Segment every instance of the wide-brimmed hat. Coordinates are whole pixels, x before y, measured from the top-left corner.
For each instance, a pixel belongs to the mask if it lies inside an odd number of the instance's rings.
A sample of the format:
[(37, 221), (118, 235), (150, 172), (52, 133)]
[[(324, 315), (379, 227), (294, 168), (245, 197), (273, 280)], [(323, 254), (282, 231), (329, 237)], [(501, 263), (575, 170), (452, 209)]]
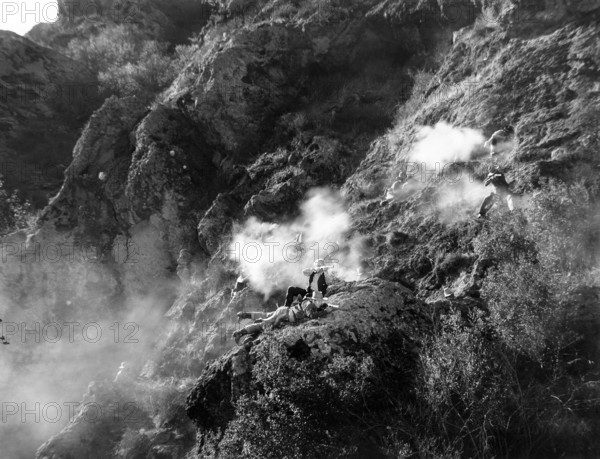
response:
[(323, 259), (317, 259), (313, 264), (313, 266), (317, 268), (325, 266), (325, 260)]

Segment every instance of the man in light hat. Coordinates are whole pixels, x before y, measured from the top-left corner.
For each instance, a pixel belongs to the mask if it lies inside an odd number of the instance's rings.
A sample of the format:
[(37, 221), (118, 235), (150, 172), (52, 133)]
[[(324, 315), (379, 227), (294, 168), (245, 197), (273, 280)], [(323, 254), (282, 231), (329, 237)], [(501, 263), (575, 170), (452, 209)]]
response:
[(300, 287), (290, 286), (287, 291), (285, 306), (291, 306), (293, 301), (296, 296), (301, 295), (304, 297), (313, 293), (312, 285), (315, 275), (317, 275), (317, 291), (318, 291), (325, 295), (328, 286), (325, 277), (325, 273), (329, 268), (323, 259), (317, 259), (313, 264), (313, 266), (302, 270), (303, 274), (309, 278), (308, 285), (306, 289)]
[(231, 297), (233, 298), (240, 292), (245, 289), (248, 285), (248, 281), (247, 277), (245, 277), (243, 273), (242, 274), (241, 272), (236, 281), (236, 284), (231, 293)]
[(132, 381), (133, 379), (130, 373), (130, 368), (127, 362), (121, 362), (117, 375), (115, 376), (114, 383), (119, 384), (127, 383)]
[(192, 257), (190, 251), (184, 248), (180, 250), (177, 261), (177, 266), (176, 271), (177, 275), (180, 279), (184, 285), (189, 285), (191, 281), (191, 265)]
[(490, 149), (490, 155), (492, 156), (506, 152), (512, 150), (513, 146), (514, 130), (511, 126), (506, 126), (502, 129), (494, 132), (490, 138), (484, 143), (484, 147)]

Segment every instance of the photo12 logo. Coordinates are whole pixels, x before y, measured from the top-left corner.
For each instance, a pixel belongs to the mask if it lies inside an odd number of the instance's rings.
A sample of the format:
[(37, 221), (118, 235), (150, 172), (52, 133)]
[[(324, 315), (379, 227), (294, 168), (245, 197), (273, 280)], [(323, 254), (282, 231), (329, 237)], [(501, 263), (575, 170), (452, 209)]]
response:
[(16, 260), (22, 263), (39, 263), (44, 262), (51, 263), (66, 262), (99, 263), (109, 257), (111, 261), (122, 264), (133, 264), (138, 262), (139, 248), (135, 243), (131, 242), (124, 243), (116, 242), (113, 246), (104, 248), (88, 244), (84, 245), (75, 243), (49, 243), (43, 244), (38, 242), (22, 243), (0, 243), (0, 253), (2, 263), (6, 263), (10, 260)]
[(48, 423), (52, 424), (72, 422), (77, 418), (87, 423), (94, 423), (109, 420), (117, 422), (133, 422), (139, 420), (140, 411), (135, 402), (117, 403), (112, 403), (108, 406), (93, 402), (89, 403), (71, 402), (50, 402), (46, 403), (36, 402), (32, 403), (22, 402), (1, 402), (0, 407), (1, 411), (0, 416), (1, 423), (5, 424), (18, 422), (23, 423)]
[(108, 5), (104, 5), (99, 1), (57, 1), (4, 1), (0, 2), (0, 24), (5, 24), (16, 21), (23, 23), (37, 23), (74, 22), (80, 18), (89, 21), (104, 21), (108, 20), (118, 23), (139, 23), (141, 19), (141, 9), (135, 1), (117, 1)]
[(55, 344), (60, 342), (79, 343), (84, 342), (94, 344), (99, 342), (103, 339), (108, 340), (112, 339), (114, 343), (133, 344), (138, 344), (140, 340), (136, 337), (140, 329), (139, 324), (132, 322), (121, 324), (115, 322), (104, 330), (100, 324), (93, 322), (83, 324), (79, 322), (65, 322), (61, 324), (56, 322), (44, 323), (38, 322), (30, 323), (0, 322), (0, 334), (6, 343), (16, 342), (27, 343), (48, 343)]
[(10, 22), (19, 22), (24, 23), (29, 22), (36, 23), (47, 22), (52, 23), (57, 21), (60, 16), (60, 9), (57, 1), (3, 1), (0, 4), (0, 24), (6, 24)]
[(246, 263), (258, 263), (262, 262), (275, 263), (280, 260), (290, 263), (298, 263), (304, 260), (307, 256), (314, 261), (321, 258), (325, 260), (327, 264), (334, 264), (339, 262), (336, 256), (340, 249), (338, 244), (334, 242), (329, 242), (322, 244), (316, 242), (309, 245), (298, 241), (283, 243), (275, 241), (252, 241), (244, 243), (236, 242), (232, 244), (226, 252), (230, 259), (238, 263), (242, 261)]

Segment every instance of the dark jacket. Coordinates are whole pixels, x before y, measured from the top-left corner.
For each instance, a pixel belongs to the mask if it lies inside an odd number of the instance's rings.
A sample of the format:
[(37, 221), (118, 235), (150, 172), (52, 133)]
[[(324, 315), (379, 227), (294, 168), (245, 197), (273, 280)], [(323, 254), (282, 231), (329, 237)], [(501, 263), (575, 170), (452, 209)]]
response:
[[(327, 285), (324, 272), (321, 272), (317, 280), (317, 290), (321, 292), (322, 292), (324, 296), (328, 286), (329, 285)], [(314, 272), (310, 274), (309, 279), (308, 289), (310, 292), (314, 276), (318, 273)]]

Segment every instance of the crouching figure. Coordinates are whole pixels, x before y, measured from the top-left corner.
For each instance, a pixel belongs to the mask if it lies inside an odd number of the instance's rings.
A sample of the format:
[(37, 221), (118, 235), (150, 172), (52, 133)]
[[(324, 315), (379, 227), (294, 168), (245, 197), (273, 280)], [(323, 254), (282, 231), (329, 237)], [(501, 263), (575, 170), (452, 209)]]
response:
[(513, 193), (512, 193), (504, 175), (498, 170), (492, 170), (488, 175), (484, 182), (484, 186), (487, 186), (491, 185), (492, 191), (483, 201), (480, 208), (478, 218), (485, 218), (490, 209), (494, 206), (495, 202), (499, 198), (505, 201), (507, 206), (510, 211), (514, 211)]

